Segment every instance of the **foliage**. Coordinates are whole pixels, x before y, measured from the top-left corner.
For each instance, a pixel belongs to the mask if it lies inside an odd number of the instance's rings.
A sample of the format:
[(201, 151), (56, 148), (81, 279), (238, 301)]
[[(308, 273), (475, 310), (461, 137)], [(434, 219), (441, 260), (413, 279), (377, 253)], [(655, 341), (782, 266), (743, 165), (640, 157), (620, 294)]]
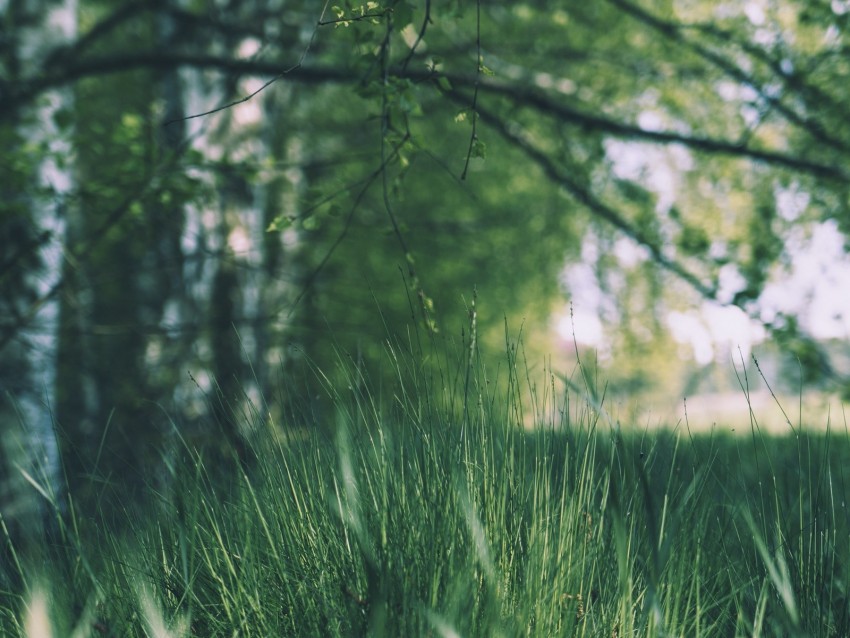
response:
[[(3, 319), (0, 346), (28, 350), (21, 336), (51, 301), (59, 305), (57, 325), (50, 327), (57, 381), (51, 399), (73, 481), (92, 472), (110, 483), (129, 465), (138, 484), (167, 444), (165, 406), (187, 434), (194, 429), (238, 443), (246, 438), (238, 416), (254, 404), (278, 419), (299, 396), (275, 389), (274, 370), (316, 362), (328, 370), (341, 350), (374, 379), (385, 373), (380, 356), (385, 335), (404, 336), (411, 314), (448, 343), (468, 343), (466, 316), (479, 293), (477, 341), (488, 365), (500, 359), (504, 325), (523, 328), (533, 360), (554, 351), (550, 314), (576, 292), (558, 280), (566, 264), (588, 263), (600, 294), (594, 312), (605, 321), (614, 361), (610, 388), (620, 393), (680, 390), (685, 374), (665, 322), (670, 312), (709, 305), (733, 307), (754, 320), (804, 367), (803, 378), (826, 390), (847, 389), (846, 369), (815, 340), (806, 307), (777, 309), (765, 291), (788, 276), (795, 252), (819, 228), (848, 236), (847, 14), (841, 2), (816, 7), (794, 0), (734, 5), (653, 0), (570, 1), (556, 7), (530, 2), (287, 2), (284, 8), (264, 2), (79, 2), (66, 41), (50, 39), (61, 3), (41, 0), (35, 9), (17, 3), (1, 23), (0, 56), (0, 137), (10, 148), (3, 170), (0, 238), (21, 243), (2, 264), (0, 298), (13, 319)], [(62, 221), (62, 259), (44, 260), (42, 241), (50, 216)], [(42, 186), (52, 164), (60, 165), (70, 184), (60, 196)], [(69, 143), (63, 153), (43, 142), (42, 119)], [(115, 452), (116, 466), (98, 467), (101, 449)], [(196, 383), (213, 401), (188, 401)], [(572, 357), (557, 351), (556, 367), (574, 365)], [(41, 291), (34, 282), (43, 276), (59, 283)], [(309, 380), (297, 389), (313, 396), (318, 385)]]

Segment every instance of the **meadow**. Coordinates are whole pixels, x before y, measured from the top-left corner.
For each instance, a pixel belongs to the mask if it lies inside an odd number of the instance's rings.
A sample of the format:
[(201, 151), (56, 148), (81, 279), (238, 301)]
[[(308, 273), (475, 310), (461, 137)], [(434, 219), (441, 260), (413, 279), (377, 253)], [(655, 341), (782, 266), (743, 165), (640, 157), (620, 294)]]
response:
[(692, 432), (687, 422), (652, 432), (609, 418), (603, 389), (580, 374), (566, 380), (551, 372), (533, 381), (511, 346), (503, 366), (491, 374), (464, 354), (427, 367), (401, 349), (388, 347), (386, 361), (395, 371), (395, 384), (374, 386), (355, 367), (341, 364), (333, 379), (315, 371), (334, 407), (320, 424), (308, 405), (294, 406), (276, 424), (256, 411), (255, 463), (228, 471), (212, 456), (184, 441), (167, 461), (167, 472), (151, 483), (144, 508), (124, 511), (113, 502), (91, 517), (54, 507), (58, 532), (47, 542), (24, 548), (7, 532), (0, 574), (0, 635), (32, 638), (106, 636), (173, 637), (366, 636), (690, 636), (850, 636), (850, 513), (847, 508), (850, 438), (846, 424), (788, 422), (787, 434), (768, 435), (753, 416), (743, 413), (737, 427)]

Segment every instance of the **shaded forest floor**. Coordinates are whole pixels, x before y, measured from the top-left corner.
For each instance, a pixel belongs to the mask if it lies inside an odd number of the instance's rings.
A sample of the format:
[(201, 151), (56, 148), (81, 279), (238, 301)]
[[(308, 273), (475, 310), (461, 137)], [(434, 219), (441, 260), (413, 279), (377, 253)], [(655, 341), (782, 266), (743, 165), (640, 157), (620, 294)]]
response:
[[(251, 463), (240, 467), (185, 445), (170, 458), (139, 509), (105, 497), (93, 512), (57, 514), (54, 535), (25, 549), (7, 533), (0, 575), (0, 633), (9, 636), (394, 636), (850, 636), (850, 513), (847, 508), (850, 443), (849, 431), (797, 424), (784, 436), (769, 436), (743, 414), (738, 436), (716, 430), (692, 435), (685, 424), (674, 430), (639, 432), (610, 423), (594, 394), (557, 396), (553, 389), (520, 393), (517, 377), (489, 385), (478, 370), (450, 385), (411, 366), (399, 370), (397, 386), (378, 397), (358, 383), (327, 384), (334, 403), (333, 423), (291, 436), (259, 437)], [(518, 426), (530, 409), (540, 426), (532, 431)]]

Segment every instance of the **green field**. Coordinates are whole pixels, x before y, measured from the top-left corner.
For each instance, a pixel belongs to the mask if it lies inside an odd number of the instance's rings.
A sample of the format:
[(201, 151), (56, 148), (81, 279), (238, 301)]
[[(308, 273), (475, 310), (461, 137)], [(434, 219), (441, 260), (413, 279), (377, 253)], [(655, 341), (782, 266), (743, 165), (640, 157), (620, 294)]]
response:
[(151, 482), (145, 507), (122, 513), (120, 501), (107, 500), (93, 517), (74, 510), (56, 519), (61, 530), (49, 541), (24, 548), (7, 533), (0, 582), (0, 632), (4, 636), (240, 636), (850, 636), (850, 514), (847, 509), (850, 439), (845, 423), (793, 423), (784, 437), (762, 434), (758, 423), (743, 413), (733, 436), (727, 429), (692, 434), (685, 422), (673, 430), (646, 431), (607, 420), (603, 400), (590, 384), (574, 379), (566, 390), (555, 374), (533, 383), (509, 355), (502, 373), (489, 378), (482, 366), (455, 365), (455, 374), (420, 365), (390, 349), (386, 361), (396, 369), (396, 384), (375, 389), (352, 369), (324, 385), (334, 407), (325, 423), (313, 419), (307, 406), (289, 411), (287, 424), (257, 420), (263, 436), (256, 436), (254, 462), (242, 469), (223, 470), (221, 458), (182, 444), (167, 460), (168, 471)]

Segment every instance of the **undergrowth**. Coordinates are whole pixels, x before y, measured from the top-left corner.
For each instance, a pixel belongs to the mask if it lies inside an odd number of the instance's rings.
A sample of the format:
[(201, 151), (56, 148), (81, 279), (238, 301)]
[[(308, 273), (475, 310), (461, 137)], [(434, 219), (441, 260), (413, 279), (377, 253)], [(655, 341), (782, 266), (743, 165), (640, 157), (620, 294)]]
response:
[(848, 430), (799, 423), (784, 437), (763, 436), (752, 418), (749, 437), (714, 431), (693, 435), (684, 422), (674, 429), (645, 432), (608, 420), (602, 399), (584, 379), (560, 379), (552, 373), (539, 386), (530, 380), (510, 344), (505, 365), (493, 377), (470, 357), (443, 354), (443, 366), (425, 365), (401, 348), (387, 347), (386, 364), (394, 370), (395, 384), (375, 389), (357, 366), (342, 364), (332, 379), (315, 370), (334, 406), (323, 422), (309, 422), (309, 411), (292, 410), (278, 424), (259, 417), (253, 463), (228, 472), (192, 445), (179, 443), (159, 481), (151, 483), (146, 508), (115, 517), (116, 507), (86, 515), (59, 503), (43, 485), (41, 497), (54, 504), (55, 532), (40, 547), (24, 546), (7, 531), (0, 575), (0, 634), (32, 638), (54, 636), (487, 636), (850, 636), (849, 582), (850, 519), (847, 506)]

